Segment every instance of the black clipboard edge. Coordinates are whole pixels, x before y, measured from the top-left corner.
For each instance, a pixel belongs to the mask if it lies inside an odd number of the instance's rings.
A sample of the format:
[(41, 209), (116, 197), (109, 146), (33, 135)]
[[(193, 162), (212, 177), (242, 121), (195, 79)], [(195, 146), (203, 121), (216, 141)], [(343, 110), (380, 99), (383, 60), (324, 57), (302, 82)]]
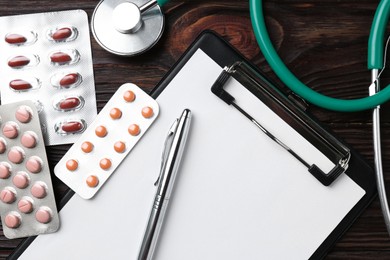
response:
[[(350, 166), (346, 173), (350, 178), (361, 186), (367, 192), (362, 198), (345, 217), (336, 228), (313, 254), (309, 259), (323, 259), (335, 244), (376, 197), (376, 185), (374, 173), (372, 169), (357, 152), (350, 148), (351, 154)], [(150, 93), (153, 98), (156, 98), (165, 88), (197, 50), (200, 49), (212, 58), (222, 68), (231, 64), (238, 60), (245, 61), (251, 67), (266, 78), (268, 78), (254, 66), (229, 43), (216, 33), (210, 30), (205, 30), (200, 34)], [(16, 260), (23, 253), (36, 237), (28, 237), (21, 243), (6, 260)], [(60, 211), (71, 198), (75, 194), (73, 190), (69, 189), (59, 203), (58, 207)], [(310, 115), (315, 121), (319, 121)]]

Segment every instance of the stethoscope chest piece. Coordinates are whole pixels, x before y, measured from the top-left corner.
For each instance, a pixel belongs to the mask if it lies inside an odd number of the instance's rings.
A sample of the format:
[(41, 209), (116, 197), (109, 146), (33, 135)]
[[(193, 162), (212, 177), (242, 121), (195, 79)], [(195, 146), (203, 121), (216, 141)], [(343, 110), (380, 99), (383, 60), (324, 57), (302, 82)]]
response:
[(134, 56), (142, 53), (148, 50), (154, 46), (160, 38), (164, 29), (164, 16), (159, 5), (147, 6), (150, 1), (144, 0), (132, 0), (132, 2), (120, 0), (101, 0), (95, 9), (92, 17), (91, 26), (92, 32), (97, 42), (106, 50), (114, 54), (125, 56)]

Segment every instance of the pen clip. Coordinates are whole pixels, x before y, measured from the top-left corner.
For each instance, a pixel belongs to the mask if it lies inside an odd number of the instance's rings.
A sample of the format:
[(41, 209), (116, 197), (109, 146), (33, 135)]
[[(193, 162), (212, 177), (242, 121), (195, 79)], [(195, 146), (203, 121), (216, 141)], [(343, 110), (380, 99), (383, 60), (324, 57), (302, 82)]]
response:
[(169, 130), (166, 138), (164, 144), (163, 153), (162, 151), (161, 165), (160, 172), (158, 177), (154, 184), (154, 186), (157, 186), (159, 183), (164, 167), (167, 160), (168, 154), (172, 145), (173, 136), (177, 130), (178, 123), (179, 119), (176, 119), (173, 123)]

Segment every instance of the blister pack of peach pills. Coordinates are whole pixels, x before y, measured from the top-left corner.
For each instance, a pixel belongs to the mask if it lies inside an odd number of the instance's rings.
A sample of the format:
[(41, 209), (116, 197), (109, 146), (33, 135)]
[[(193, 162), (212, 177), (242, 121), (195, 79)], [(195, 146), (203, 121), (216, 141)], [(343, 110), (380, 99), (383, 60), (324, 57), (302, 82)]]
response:
[(0, 48), (2, 52), (0, 59), (0, 65), (1, 103), (5, 104), (23, 100), (32, 100), (35, 104), (39, 113), (46, 145), (55, 145), (75, 142), (88, 125), (96, 116), (97, 112), (89, 27), (87, 15), (83, 10), (66, 11), (0, 17)]
[(31, 101), (21, 101), (0, 106), (0, 210), (4, 233), (7, 238), (17, 238), (55, 232), (59, 226), (59, 220), (46, 152), (38, 114), (35, 104)]
[(60, 179), (84, 199), (90, 199), (103, 185), (131, 150), (137, 143), (156, 119), (159, 113), (159, 106), (155, 100), (134, 84), (126, 83), (120, 87), (108, 102), (95, 119), (77, 141), (68, 151), (55, 167), (55, 174)]

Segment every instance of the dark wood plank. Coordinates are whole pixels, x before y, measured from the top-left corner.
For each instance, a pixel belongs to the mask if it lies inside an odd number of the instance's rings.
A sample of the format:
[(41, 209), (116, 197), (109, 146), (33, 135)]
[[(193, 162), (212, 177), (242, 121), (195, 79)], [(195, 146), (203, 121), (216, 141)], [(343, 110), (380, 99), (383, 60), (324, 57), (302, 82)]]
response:
[[(372, 18), (379, 0), (356, 1), (352, 0), (308, 0), (304, 1), (292, 0), (264, 0), (265, 5), (266, 19), (271, 37), (281, 57), (292, 71), (305, 83), (322, 93), (340, 98), (354, 98), (366, 96), (371, 76), (366, 67), (367, 43)], [(166, 29), (160, 42), (148, 53), (134, 58), (117, 57), (101, 49), (92, 37), (92, 44), (98, 109), (100, 110), (119, 86), (125, 82), (133, 82), (148, 91), (152, 89), (203, 29), (212, 29), (219, 33), (275, 81), (280, 83), (263, 58), (251, 29), (247, 0), (209, 0), (185, 1), (173, 0), (164, 7), (166, 18)], [(326, 259), (390, 259), (390, 240), (385, 227), (378, 200), (376, 199), (340, 240), (329, 254)], [(311, 105), (308, 110), (320, 119), (323, 123), (356, 149), (373, 165), (373, 156), (371, 136), (371, 111), (356, 113), (340, 113), (325, 110)], [(58, 1), (36, 0), (0, 0), (0, 16), (75, 9), (84, 9), (91, 16), (97, 1), (79, 0)], [(382, 127), (383, 141), (383, 159), (386, 183), (390, 186), (390, 108), (388, 104), (382, 107), (383, 119)], [(4, 259), (20, 243), (22, 239), (8, 240), (0, 233), (0, 258)], [(58, 146), (47, 148), (51, 170), (70, 146)], [(62, 197), (67, 187), (55, 178), (54, 183), (58, 199)], [(383, 72), (384, 82), (390, 82), (390, 73)]]

